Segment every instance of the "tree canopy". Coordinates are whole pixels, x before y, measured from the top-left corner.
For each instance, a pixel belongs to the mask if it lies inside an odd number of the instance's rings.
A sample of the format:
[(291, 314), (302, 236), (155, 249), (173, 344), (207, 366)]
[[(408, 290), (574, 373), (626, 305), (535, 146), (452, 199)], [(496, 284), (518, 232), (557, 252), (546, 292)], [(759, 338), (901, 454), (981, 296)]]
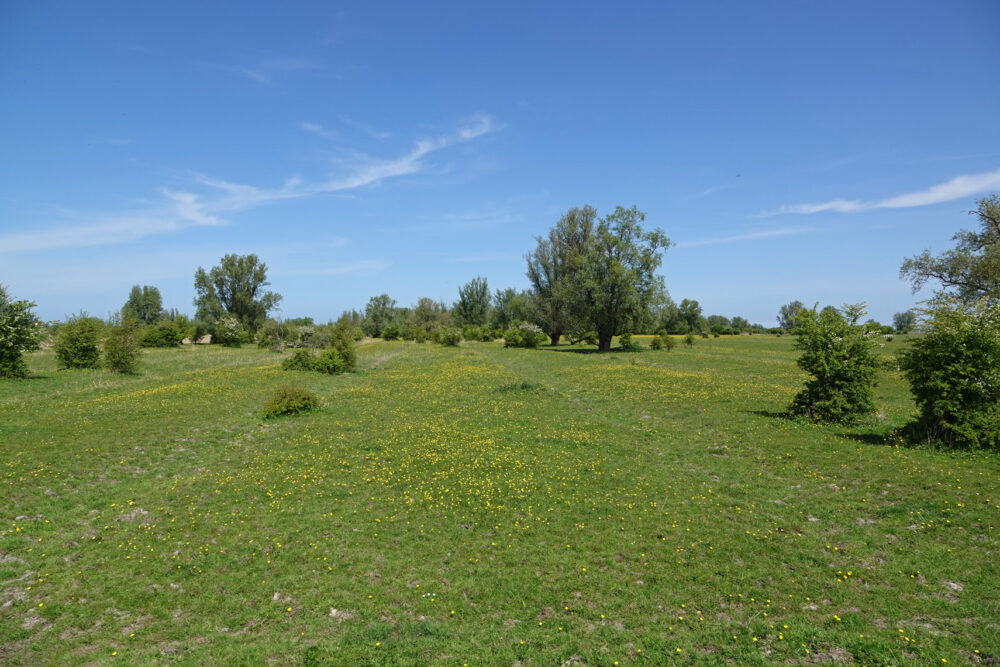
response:
[(527, 256), (527, 275), (532, 287), (532, 319), (549, 335), (551, 344), (556, 345), (562, 335), (580, 328), (577, 315), (572, 307), (573, 296), (569, 278), (581, 263), (592, 241), (597, 212), (591, 205), (568, 210), (550, 231), (547, 237), (536, 237), (537, 248)]
[(198, 308), (197, 318), (215, 322), (226, 315), (234, 316), (245, 329), (255, 333), (263, 324), (269, 312), (275, 308), (282, 298), (280, 294), (263, 289), (270, 284), (267, 279), (267, 265), (259, 260), (255, 254), (240, 256), (230, 253), (222, 258), (219, 265), (207, 272), (199, 266), (194, 281), (196, 293), (194, 304)]
[(794, 300), (780, 307), (777, 319), (780, 328), (786, 331), (792, 329), (795, 325), (795, 319), (798, 314), (806, 308), (800, 300)]
[(977, 200), (977, 209), (969, 213), (976, 216), (980, 224), (980, 231), (960, 230), (953, 238), (957, 243), (954, 248), (934, 257), (929, 250), (905, 260), (900, 269), (900, 277), (909, 280), (915, 292), (929, 282), (940, 282), (941, 291), (954, 297), (966, 305), (982, 299), (990, 303), (1000, 302), (1000, 197), (996, 194)]
[(597, 334), (599, 351), (609, 350), (613, 336), (638, 325), (652, 306), (662, 300), (664, 292), (663, 279), (655, 273), (662, 263), (662, 251), (670, 246), (670, 241), (661, 230), (644, 231), (641, 225), (646, 216), (635, 207), (627, 209), (621, 206), (600, 220), (584, 253), (568, 278), (573, 295), (572, 308)]
[(484, 326), (489, 319), (491, 298), (486, 278), (476, 277), (459, 288), (459, 299), (453, 304), (452, 315), (455, 321), (459, 326), (466, 325)]
[(145, 324), (154, 323), (164, 315), (161, 294), (156, 286), (142, 286), (136, 285), (131, 289), (128, 299), (121, 310), (123, 314), (132, 316)]

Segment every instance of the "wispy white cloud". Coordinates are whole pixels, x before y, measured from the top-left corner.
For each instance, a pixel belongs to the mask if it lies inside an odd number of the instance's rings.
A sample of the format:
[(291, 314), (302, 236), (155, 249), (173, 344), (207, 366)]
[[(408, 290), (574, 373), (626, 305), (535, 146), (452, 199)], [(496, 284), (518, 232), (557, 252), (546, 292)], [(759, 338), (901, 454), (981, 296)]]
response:
[(277, 76), (288, 73), (308, 71), (316, 71), (320, 69), (317, 63), (309, 59), (290, 57), (269, 57), (249, 65), (214, 65), (220, 69), (234, 73), (259, 83), (268, 85), (273, 84)]
[(728, 236), (697, 240), (681, 241), (676, 243), (676, 247), (694, 247), (719, 244), (740, 242), (782, 237), (797, 235), (815, 232), (816, 230), (803, 227), (779, 227), (761, 230)]
[(472, 118), (449, 134), (416, 141), (410, 150), (394, 158), (377, 158), (366, 155), (356, 155), (335, 174), (324, 180), (310, 183), (292, 177), (279, 187), (264, 187), (227, 181), (201, 174), (194, 174), (194, 183), (208, 192), (197, 192), (168, 188), (161, 188), (162, 204), (152, 210), (126, 214), (94, 216), (81, 223), (13, 233), (0, 236), (0, 254), (21, 251), (99, 245), (129, 242), (148, 236), (175, 232), (189, 228), (229, 224), (226, 215), (281, 200), (302, 198), (327, 193), (340, 193), (377, 184), (387, 179), (419, 172), (428, 156), (447, 147), (473, 140), (497, 129), (490, 116), (481, 115)]
[(339, 133), (335, 130), (328, 129), (319, 124), (303, 121), (300, 125), (302, 129), (327, 139), (335, 139), (339, 137)]
[(872, 202), (853, 200), (836, 199), (826, 202), (783, 205), (776, 210), (762, 213), (759, 217), (765, 217), (784, 214), (811, 214), (830, 211), (844, 213), (850, 213), (878, 209), (905, 208), (918, 207), (951, 201), (983, 193), (990, 190), (1000, 189), (1000, 170), (976, 174), (960, 175), (944, 183), (932, 186), (924, 190), (903, 194)]

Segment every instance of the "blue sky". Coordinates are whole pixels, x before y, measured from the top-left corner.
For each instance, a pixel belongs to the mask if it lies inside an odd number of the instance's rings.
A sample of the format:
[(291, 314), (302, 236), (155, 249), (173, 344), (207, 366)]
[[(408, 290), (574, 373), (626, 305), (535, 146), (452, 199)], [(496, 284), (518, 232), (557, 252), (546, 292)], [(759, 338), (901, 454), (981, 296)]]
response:
[(120, 307), (133, 283), (159, 286), (167, 306), (193, 313), (193, 273), (229, 253), (256, 253), (269, 265), (272, 288), (284, 295), (280, 315), (331, 318), (385, 291), (406, 306), (422, 296), (453, 302), (459, 285), (480, 274), (494, 287), (526, 287), (524, 256), (567, 208), (590, 204), (607, 213), (617, 205), (637, 206), (677, 244), (665, 253), (662, 273), (673, 299), (697, 298), (707, 314), (739, 315), (771, 325), (780, 305), (793, 299), (823, 304), (868, 301), (872, 316), (884, 321), (919, 300), (897, 276), (901, 260), (926, 248), (945, 250), (957, 229), (971, 226), (976, 197), (1000, 190), (1000, 48), (996, 40), (1000, 2), (877, 3), (867, 2), (516, 3), (89, 3), (0, 3), (0, 280), (18, 297), (34, 300), (43, 319), (58, 319), (82, 309), (103, 317)]

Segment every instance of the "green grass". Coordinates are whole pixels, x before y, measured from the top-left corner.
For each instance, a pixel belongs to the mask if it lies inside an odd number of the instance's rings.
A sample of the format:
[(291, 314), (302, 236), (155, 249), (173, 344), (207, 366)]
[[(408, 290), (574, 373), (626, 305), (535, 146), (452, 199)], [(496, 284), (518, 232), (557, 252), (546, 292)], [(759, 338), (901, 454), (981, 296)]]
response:
[[(139, 376), (56, 370), (51, 352), (31, 355), (34, 380), (0, 382), (0, 662), (7, 664), (153, 663), (214, 664), (561, 664), (576, 657), (588, 665), (809, 663), (830, 660), (868, 664), (978, 664), (1000, 659), (1000, 559), (997, 555), (1000, 465), (996, 456), (904, 447), (887, 435), (910, 419), (914, 408), (899, 373), (884, 372), (879, 389), (880, 414), (856, 425), (821, 427), (780, 415), (802, 383), (789, 336), (703, 338), (669, 352), (584, 354), (572, 349), (506, 350), (498, 343), (445, 347), (397, 342), (359, 346), (359, 373), (337, 376), (279, 370), (283, 355), (252, 349), (189, 348), (145, 351)], [(322, 408), (265, 423), (260, 410), (275, 388), (292, 383), (319, 395)], [(900, 335), (882, 351), (893, 356), (907, 338)]]

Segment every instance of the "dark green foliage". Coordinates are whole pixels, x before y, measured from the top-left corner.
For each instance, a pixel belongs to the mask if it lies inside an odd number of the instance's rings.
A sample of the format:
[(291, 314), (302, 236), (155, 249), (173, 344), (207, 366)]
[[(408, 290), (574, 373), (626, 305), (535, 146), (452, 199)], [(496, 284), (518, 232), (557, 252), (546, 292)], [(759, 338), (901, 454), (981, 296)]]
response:
[(497, 390), (502, 393), (517, 392), (530, 392), (544, 389), (543, 385), (526, 381), (522, 381), (503, 385)]
[(641, 226), (646, 216), (635, 207), (628, 209), (618, 206), (615, 211), (601, 219), (594, 231), (592, 239), (568, 279), (573, 295), (573, 309), (579, 317), (597, 331), (599, 351), (609, 351), (613, 336), (622, 331), (640, 325), (652, 306), (663, 299), (663, 279), (656, 274), (662, 261), (662, 252), (671, 244), (661, 230), (645, 231)]
[(135, 318), (144, 324), (152, 324), (163, 316), (162, 298), (158, 288), (151, 286), (143, 286), (135, 285), (131, 290), (127, 301), (122, 308), (122, 316)]
[(445, 346), (458, 346), (461, 341), (462, 337), (461, 331), (454, 327), (443, 327), (434, 331), (433, 340), (438, 343)]
[(527, 256), (527, 276), (532, 285), (531, 321), (538, 323), (549, 336), (551, 345), (557, 345), (562, 334), (584, 330), (590, 325), (581, 322), (574, 306), (575, 298), (570, 278), (578, 268), (592, 241), (597, 212), (592, 206), (568, 210), (550, 231), (547, 238), (537, 237), (537, 248)]
[(911, 391), (921, 413), (912, 430), (922, 439), (939, 442), (947, 446), (969, 448), (1000, 448), (1000, 304), (982, 301), (969, 307), (949, 299), (939, 299), (931, 304), (926, 334), (912, 340), (909, 347), (901, 357), (901, 367), (911, 386)]
[(195, 289), (197, 294), (194, 304), (198, 307), (197, 318), (211, 321), (220, 319), (227, 315), (234, 317), (243, 329), (253, 333), (262, 326), (269, 312), (274, 309), (282, 298), (280, 294), (262, 289), (270, 284), (267, 279), (267, 266), (253, 254), (242, 256), (231, 254), (222, 257), (219, 265), (214, 267), (208, 272), (199, 267), (195, 275)]
[(895, 313), (893, 317), (893, 327), (897, 333), (908, 333), (914, 329), (916, 325), (916, 313), (912, 310), (908, 310), (903, 312)]
[(402, 334), (400, 327), (395, 324), (390, 324), (383, 329), (381, 337), (387, 341), (391, 341), (400, 339)]
[(306, 349), (298, 349), (288, 358), (281, 363), (284, 370), (297, 370), (301, 371), (312, 370), (314, 358), (312, 353)]
[[(174, 347), (180, 344), (185, 336), (185, 331), (178, 327), (176, 323), (172, 320), (162, 320), (145, 328), (141, 333), (140, 343), (144, 347)], [(130, 313), (126, 318), (134, 317)]]
[(619, 346), (621, 351), (638, 351), (642, 348), (638, 344), (633, 342), (631, 333), (622, 333), (619, 337)]
[(100, 352), (98, 344), (102, 328), (102, 322), (95, 318), (82, 313), (68, 319), (66, 323), (61, 326), (56, 337), (54, 345), (58, 367), (62, 369), (83, 368), (96, 368), (100, 362)]
[(695, 337), (693, 333), (687, 333), (684, 338), (684, 342), (688, 347), (693, 347), (695, 343)]
[(650, 345), (650, 349), (655, 350), (660, 350), (664, 349), (664, 345), (663, 336), (657, 335), (651, 340)]
[(478, 277), (459, 288), (459, 300), (454, 304), (451, 312), (456, 324), (483, 326), (487, 323), (490, 313), (491, 299), (486, 278)]
[(116, 317), (112, 320), (107, 330), (107, 337), (104, 344), (104, 360), (106, 368), (114, 373), (133, 374), (137, 371), (141, 352), (138, 338), (140, 330), (140, 321), (129, 312), (123, 309), (123, 314)]
[(303, 389), (291, 387), (285, 387), (277, 390), (268, 401), (263, 409), (262, 416), (266, 419), (295, 414), (317, 408), (320, 403), (317, 396)]
[(821, 313), (815, 308), (797, 310), (794, 319), (796, 340), (795, 347), (803, 352), (797, 362), (800, 368), (811, 376), (804, 389), (797, 394), (789, 408), (792, 413), (823, 421), (841, 421), (875, 411), (874, 392), (879, 364), (875, 351), (876, 338), (857, 323), (864, 311), (864, 304), (843, 307), (845, 316), (825, 310)]
[(279, 350), (295, 337), (297, 332), (289, 322), (272, 319), (267, 319), (264, 324), (258, 335), (258, 346), (265, 349)]
[(344, 363), (338, 350), (334, 348), (329, 348), (312, 360), (312, 370), (322, 373), (333, 375), (343, 373), (345, 369)]
[(387, 294), (380, 295), (371, 297), (366, 307), (363, 321), (361, 327), (365, 335), (372, 337), (377, 337), (381, 336), (385, 328), (391, 324), (395, 316), (396, 306), (396, 301)]
[(35, 304), (26, 300), (12, 300), (4, 286), (0, 285), (0, 377), (21, 378), (28, 376), (28, 370), (23, 357), (25, 352), (37, 349), (40, 336), (40, 322), (31, 311)]
[(531, 293), (524, 291), (519, 292), (511, 288), (503, 290), (496, 290), (493, 301), (493, 308), (490, 315), (490, 326), (494, 329), (502, 331), (523, 321), (531, 321)]
[(339, 323), (329, 328), (330, 338), (330, 344), (331, 348), (336, 350), (340, 357), (343, 368), (343, 372), (354, 372), (357, 368), (357, 359), (354, 335), (356, 327), (343, 323)]
[(516, 347), (533, 349), (538, 347), (545, 343), (546, 339), (548, 338), (541, 328), (536, 325), (527, 323), (524, 323), (506, 330), (503, 335), (505, 347)]
[(477, 325), (467, 324), (462, 327), (462, 336), (464, 340), (473, 341), (478, 341), (482, 340), (483, 334), (483, 328)]
[(667, 351), (673, 350), (677, 345), (677, 341), (674, 337), (664, 334), (660, 337), (663, 343), (663, 348)]

